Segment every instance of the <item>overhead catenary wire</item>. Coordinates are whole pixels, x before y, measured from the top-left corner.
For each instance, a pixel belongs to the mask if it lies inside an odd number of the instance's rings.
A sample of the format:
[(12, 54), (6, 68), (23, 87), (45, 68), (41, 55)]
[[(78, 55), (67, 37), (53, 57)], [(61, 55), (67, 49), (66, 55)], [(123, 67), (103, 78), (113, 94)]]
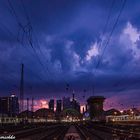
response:
[[(29, 40), (30, 44), (32, 47), (33, 49), (33, 42), (32, 38), (34, 34), (35, 39), (34, 40), (36, 41), (36, 45), (37, 45), (41, 55), (44, 57), (46, 63), (48, 63), (45, 56), (44, 55), (42, 51), (37, 37), (35, 33), (34, 32), (31, 21), (25, 6), (23, 2), (23, 0), (20, 0), (23, 10), (25, 14), (25, 16), (31, 29), (31, 32), (29, 32)], [(48, 67), (45, 67), (43, 66), (47, 72), (48, 74), (49, 77), (51, 74), (51, 73)], [(41, 65), (43, 65), (42, 63)], [(54, 74), (53, 76), (55, 76)], [(53, 78), (52, 76), (51, 78)]]
[[(44, 54), (41, 49), (38, 39), (34, 31), (32, 26), (31, 21), (26, 8), (23, 2), (23, 0), (20, 0), (23, 10), (25, 14), (25, 16), (28, 22), (32, 28), (32, 35), (34, 35), (36, 43), (39, 49), (40, 53), (44, 58), (46, 63), (48, 63), (48, 62), (45, 56), (44, 55)], [(52, 74), (47, 66), (46, 69), (49, 74), (49, 76), (52, 75)], [(51, 76), (52, 80), (56, 80), (57, 78), (55, 74), (54, 73), (52, 78)], [(65, 81), (65, 85), (67, 82), (68, 81)], [(32, 44), (33, 44), (33, 43), (32, 42)]]
[[(50, 79), (54, 77), (56, 75), (51, 76), (53, 75), (49, 72), (48, 68), (44, 67), (47, 65), (44, 66), (43, 62), (42, 62), (38, 53), (35, 47), (35, 45), (33, 41), (33, 37), (32, 39), (33, 35), (32, 37), (33, 31), (32, 26), (30, 20), (28, 16), (27, 22), (28, 22), (24, 27), (21, 22), (19, 25), (19, 26), (23, 32), (24, 34), (25, 32), (25, 35), (29, 44), (33, 50), (34, 54), (36, 55), (36, 59), (37, 59), (43, 70), (45, 75), (48, 77), (50, 77)], [(18, 42), (22, 42), (22, 47), (23, 45), (23, 40)], [(54, 89), (56, 89), (55, 85), (54, 84)], [(40, 49), (41, 50), (39, 46), (39, 50), (41, 53)], [(27, 17), (27, 12), (26, 14), (26, 19)], [(15, 11), (14, 13), (16, 13)], [(43, 54), (42, 56), (44, 56)], [(24, 8), (25, 10), (25, 7)]]
[[(27, 17), (27, 13), (26, 16), (28, 19), (28, 24), (24, 26), (22, 25), (17, 15), (15, 9), (14, 11), (14, 7), (13, 7), (11, 2), (9, 1), (11, 0), (8, 0), (9, 6), (10, 6), (12, 11), (13, 11), (14, 15), (15, 16), (18, 23), (25, 34), (28, 39), (28, 42), (31, 47), (32, 48), (35, 55), (36, 55), (36, 59), (37, 58), (39, 63), (42, 67), (45, 73), (48, 73), (45, 68), (44, 65), (41, 60), (40, 57), (39, 57), (37, 52), (35, 48), (34, 47), (32, 40), (31, 34), (32, 30), (31, 32), (32, 28), (32, 27), (29, 20), (29, 17)], [(26, 32), (25, 28), (28, 28), (28, 31)], [(24, 9), (25, 9), (25, 8), (23, 5)], [(47, 75), (50, 76), (50, 74)]]
[[(15, 40), (16, 38), (16, 36), (12, 33), (13, 32), (9, 30), (11, 29), (9, 29), (4, 25), (1, 23), (0, 24), (1, 24), (3, 28), (0, 30), (2, 30), (6, 33), (7, 32), (9, 36), (14, 38)], [(22, 46), (23, 44), (22, 43), (18, 41)], [(29, 52), (29, 51), (28, 50), (28, 52)]]
[[(35, 33), (33, 29), (31, 21), (26, 8), (23, 2), (23, 0), (20, 0), (21, 4), (23, 8), (23, 10), (25, 14), (26, 20), (27, 18), (28, 23), (31, 27), (32, 31), (31, 29), (32, 35), (33, 38), (33, 35), (35, 39), (34, 40), (36, 41), (36, 45), (37, 45), (41, 55), (42, 55), (45, 60), (46, 64), (48, 64), (48, 62), (45, 56), (44, 57), (44, 53), (42, 52), (38, 38)], [(58, 79), (57, 78), (55, 74), (54, 73), (52, 78), (51, 74), (52, 76), (52, 71), (51, 73), (48, 67), (44, 67), (46, 68), (46, 70), (53, 81), (54, 83), (54, 80)], [(30, 37), (30, 43), (32, 42), (32, 38)], [(32, 46), (33, 44), (34, 43), (31, 44)], [(67, 81), (64, 82), (67, 83)], [(57, 88), (55, 87), (54, 87), (55, 89)]]
[[(35, 39), (34, 40), (36, 41), (36, 45), (37, 45), (40, 53), (43, 57), (45, 59), (46, 65), (48, 62), (45, 56), (44, 57), (44, 53), (42, 52), (38, 38), (35, 33), (33, 29), (31, 21), (26, 8), (24, 4), (23, 0), (20, 0), (23, 10), (25, 14), (25, 16), (27, 20), (29, 25), (30, 25), (32, 30), (31, 29), (32, 34), (31, 32), (33, 38), (33, 35)], [(47, 73), (48, 71), (49, 76), (52, 74), (47, 66), (46, 68), (45, 66)], [(32, 42), (32, 39), (30, 35), (30, 42)], [(53, 76), (55, 77), (56, 80), (56, 78), (55, 73)], [(54, 79), (52, 76), (51, 78), (54, 80)], [(33, 43), (32, 44), (33, 46)]]
[(99, 67), (101, 62), (103, 58), (103, 56), (105, 52), (105, 51), (109, 44), (114, 31), (117, 25), (121, 15), (126, 3), (126, 0), (123, 0), (122, 5), (120, 9), (119, 13), (114, 24), (112, 29), (107, 40), (101, 55), (96, 66), (95, 65), (95, 69), (94, 74), (96, 74), (96, 71), (98, 67)]
[[(111, 32), (110, 32), (106, 42), (105, 43), (103, 50), (101, 54), (98, 59), (97, 64), (96, 63), (95, 68), (93, 74), (94, 79), (93, 82), (94, 93), (92, 94), (95, 94), (95, 78), (97, 70), (99, 67), (105, 53), (105, 51), (109, 44), (114, 31), (117, 25), (121, 15), (125, 6), (126, 2), (126, 0), (123, 0), (122, 2), (122, 6), (121, 6), (115, 22), (114, 22)], [(107, 28), (109, 21), (111, 17), (111, 12), (112, 12), (115, 1), (116, 0), (113, 0), (111, 5), (107, 19), (104, 30), (103, 29), (103, 33), (104, 35)], [(100, 42), (99, 48), (100, 48), (102, 44)]]
[[(6, 34), (6, 32), (9, 33), (10, 37), (13, 36), (15, 38), (16, 38), (12, 32), (5, 26), (2, 24), (3, 26), (3, 28), (2, 28), (5, 32)], [(46, 83), (48, 83), (46, 81), (42, 79), (39, 75), (34, 74), (35, 73), (29, 69), (27, 65), (26, 68), (27, 70), (32, 72), (32, 74), (33, 74), (37, 77), (38, 77), (38, 79)], [(8, 67), (4, 64), (2, 66), (3, 68), (4, 66), (6, 70), (10, 68)], [(1, 77), (1, 81), (6, 81), (7, 84), (7, 82), (10, 83), (8, 81)], [(14, 78), (15, 78), (15, 75), (10, 75)], [(13, 71), (10, 71), (11, 74)], [(1, 23), (0, 22), (0, 24), (1, 24)], [(1, 28), (0, 27), (0, 29), (1, 29)], [(17, 78), (17, 77), (16, 76), (16, 78)], [(13, 80), (13, 79), (12, 78), (12, 80)]]
[(9, 5), (11, 9), (10, 9), (13, 16), (15, 16), (15, 17), (17, 21), (19, 25), (20, 23), (19, 19), (12, 4), (10, 0), (7, 0)]
[[(14, 35), (12, 31), (9, 30), (11, 29), (8, 29), (5, 25), (0, 22), (0, 23), (2, 27), (2, 29), (0, 29), (9, 35), (7, 36), (14, 37), (12, 38), (16, 39), (15, 33)], [(7, 83), (9, 83), (4, 77), (3, 80), (1, 76), (1, 81), (3, 81)], [(22, 45), (24, 45), (20, 43), (22, 42), (17, 41)], [(7, 66), (6, 69), (9, 69)], [(16, 75), (12, 75), (10, 76), (14, 76)], [(43, 80), (40, 78), (39, 78), (39, 79)]]
[[(108, 27), (108, 25), (110, 21), (111, 16), (114, 5), (116, 0), (112, 0), (108, 13), (105, 24), (103, 30), (102, 36), (103, 38), (105, 34)], [(102, 45), (102, 40), (101, 40), (98, 47), (98, 51), (101, 47)]]
[[(116, 24), (114, 24), (114, 28), (113, 27), (112, 31), (110, 35), (111, 37), (113, 33), (113, 31), (115, 28), (115, 26), (116, 26), (119, 19), (119, 17), (120, 17), (125, 5), (126, 1), (127, 0), (124, 0), (123, 3), (122, 7), (119, 14), (117, 19)], [(120, 85), (122, 80), (125, 79), (124, 74), (123, 74), (122, 78), (119, 80), (114, 84), (113, 85), (113, 86), (117, 86)], [(96, 66), (96, 70), (98, 68), (101, 62), (101, 60), (99, 60), (97, 65)], [(104, 53), (106, 48), (104, 48), (103, 53), (101, 57), (103, 57)], [(106, 46), (107, 47), (108, 43), (109, 45), (110, 40), (108, 40)], [(129, 73), (132, 75), (133, 68)], [(108, 20), (109, 18), (111, 16), (108, 16)], [(104, 31), (103, 34), (105, 33)], [(112, 4), (113, 6), (113, 3)], [(110, 9), (110, 11), (111, 11), (111, 10)], [(110, 13), (110, 15), (111, 15), (111, 14)], [(108, 22), (107, 21), (107, 23), (108, 23)], [(100, 46), (100, 45), (99, 44), (99, 46)], [(130, 75), (129, 74), (129, 76), (130, 76)]]
[[(116, 0), (112, 0), (108, 13), (105, 24), (103, 29), (102, 38), (105, 34), (107, 29), (111, 16), (114, 5)], [(93, 86), (92, 89), (93, 93), (91, 94), (95, 95), (95, 76), (96, 70), (93, 75), (94, 77), (93, 83), (92, 86)], [(99, 49), (100, 51), (103, 41), (102, 39), (99, 43), (98, 47), (98, 51)], [(96, 66), (98, 65), (98, 61), (99, 61), (98, 59)], [(100, 59), (100, 56), (97, 58)]]

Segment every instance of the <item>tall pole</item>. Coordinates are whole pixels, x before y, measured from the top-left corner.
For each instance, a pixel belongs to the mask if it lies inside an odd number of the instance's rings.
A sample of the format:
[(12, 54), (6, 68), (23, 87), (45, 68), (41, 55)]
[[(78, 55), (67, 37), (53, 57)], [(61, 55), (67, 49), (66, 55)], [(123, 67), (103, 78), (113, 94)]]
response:
[(24, 107), (24, 64), (21, 64), (21, 73), (20, 86), (20, 112), (22, 112)]

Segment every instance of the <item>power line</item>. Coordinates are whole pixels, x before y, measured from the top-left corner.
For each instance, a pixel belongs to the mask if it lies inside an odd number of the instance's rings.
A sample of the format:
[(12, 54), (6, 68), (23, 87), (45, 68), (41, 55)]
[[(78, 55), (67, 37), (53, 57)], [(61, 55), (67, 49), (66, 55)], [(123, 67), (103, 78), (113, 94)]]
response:
[[(105, 34), (110, 20), (113, 8), (116, 0), (112, 0), (109, 10), (108, 14), (104, 27), (102, 35), (103, 37), (104, 35)], [(102, 39), (98, 47), (98, 51), (102, 45)]]
[[(17, 20), (17, 21), (19, 24), (19, 26), (25, 35), (29, 44), (33, 50), (34, 54), (35, 54), (36, 58), (41, 66), (42, 66), (43, 70), (47, 75), (48, 72), (48, 76), (51, 78), (53, 78), (51, 73), (50, 72), (48, 68), (44, 67), (44, 65), (39, 56), (34, 46), (33, 37), (32, 39), (33, 35), (32, 37), (33, 31), (33, 30), (29, 17), (27, 13), (24, 4), (23, 6), (23, 2), (22, 4), (24, 11), (25, 13), (26, 11), (25, 15), (28, 22), (25, 26), (21, 25), (23, 24), (18, 22), (21, 22)], [(43, 57), (44, 55), (41, 50), (39, 45), (39, 50), (42, 55)], [(10, 9), (15, 9), (13, 7)], [(15, 10), (14, 13), (16, 14)], [(11, 3), (10, 7), (12, 5)], [(19, 40), (18, 40), (19, 42), (21, 41)], [(16, 17), (18, 17), (17, 15)], [(53, 76), (55, 76), (54, 74)], [(22, 41), (23, 43), (23, 40)]]
[(103, 36), (104, 35), (107, 29), (109, 23), (109, 19), (110, 20), (113, 8), (114, 5), (116, 0), (112, 0), (111, 4), (107, 18), (103, 32)]
[[(30, 18), (27, 11), (25, 6), (23, 2), (23, 0), (20, 0), (21, 4), (23, 8), (23, 10), (25, 14), (26, 20), (27, 18), (28, 23), (31, 27), (32, 31), (31, 29), (32, 35), (34, 34), (35, 40), (40, 52), (40, 53), (44, 58), (47, 64), (48, 62), (45, 56), (44, 55), (44, 54), (41, 49), (38, 39), (35, 33), (34, 32), (30, 19)], [(54, 73), (52, 78), (51, 76), (52, 74), (50, 71), (48, 67), (44, 67), (46, 68), (45, 71), (46, 69), (49, 75), (52, 79), (54, 82), (55, 78), (56, 80), (57, 78)], [(32, 38), (30, 36), (31, 40), (30, 38), (30, 42), (32, 42)], [(67, 83), (66, 80), (65, 83)], [(33, 46), (33, 43), (32, 44)]]
[[(0, 29), (4, 31), (6, 30), (7, 32), (4, 33), (8, 33), (8, 34), (11, 38), (13, 36), (15, 39), (16, 37), (5, 25), (0, 22), (0, 24), (4, 27), (0, 28)], [(3, 66), (7, 69), (9, 69), (4, 63)], [(20, 43), (22, 42), (17, 41), (22, 45), (24, 45)]]
[[(45, 56), (44, 55), (44, 54), (41, 49), (38, 39), (35, 33), (34, 32), (30, 19), (30, 18), (27, 11), (25, 6), (23, 2), (23, 0), (20, 0), (22, 6), (25, 14), (26, 20), (27, 18), (28, 23), (31, 27), (32, 31), (31, 29), (32, 35), (33, 36), (34, 35), (36, 43), (40, 52), (40, 53), (44, 58), (46, 63), (48, 63), (48, 62)], [(52, 74), (49, 69), (48, 67), (44, 67), (47, 69), (45, 69), (49, 75), (48, 75), (48, 76), (52, 78), (52, 80), (55, 80), (56, 78), (55, 73), (53, 76), (55, 77), (55, 79), (52, 77), (50, 75), (52, 75)], [(30, 44), (32, 42), (31, 46), (32, 45), (33, 46), (32, 38), (30, 36)]]
[[(35, 48), (34, 47), (32, 40), (32, 36), (31, 38), (32, 34), (31, 36), (32, 32), (32, 28), (31, 24), (29, 20), (29, 17), (28, 17), (26, 12), (26, 17), (28, 21), (28, 24), (24, 26), (22, 25), (18, 18), (18, 16), (17, 16), (13, 6), (12, 7), (12, 2), (11, 4), (10, 0), (8, 0), (9, 4), (9, 5), (11, 8), (16, 18), (20, 28), (23, 30), (23, 34), (24, 32), (28, 40), (29, 44), (33, 50), (34, 54), (35, 52), (36, 58), (37, 58), (39, 63), (42, 67), (45, 73), (46, 71), (46, 70), (43, 63), (42, 62), (39, 56), (38, 55), (38, 54)], [(26, 11), (24, 6), (23, 5), (24, 11), (25, 12)], [(27, 27), (27, 32), (26, 30)]]
[(10, 0), (7, 0), (9, 5), (11, 9), (10, 10), (12, 11), (12, 15), (14, 15), (19, 25), (20, 23), (19, 19), (12, 4)]
[[(33, 46), (33, 41), (31, 35), (33, 35), (33, 28), (29, 17), (25, 6), (22, 0), (20, 0), (22, 6), (25, 14), (25, 16), (31, 29), (31, 32), (29, 32), (29, 42), (32, 48), (33, 48), (36, 55), (37, 55), (37, 52), (35, 52), (36, 51)], [(35, 37), (36, 43), (40, 52), (45, 59), (46, 61), (46, 57), (44, 57), (44, 55), (41, 49), (37, 38), (36, 35), (34, 35), (36, 38)], [(39, 60), (41, 65), (42, 65), (42, 68), (43, 66), (45, 70), (45, 72), (46, 70), (49, 75), (48, 75), (49, 77), (51, 73), (50, 72), (48, 68), (48, 67), (44, 67), (43, 63), (42, 64), (41, 60)], [(39, 57), (38, 55), (38, 59), (41, 59)], [(52, 77), (51, 76), (51, 78), (52, 78)]]
[[(126, 0), (123, 0), (122, 5), (119, 12), (115, 22), (111, 31), (107, 40), (104, 48), (103, 49), (102, 54), (101, 54), (95, 67), (94, 74), (93, 73), (94, 79), (95, 80), (95, 79), (96, 72), (99, 67), (101, 62), (106, 49), (108, 46), (114, 31), (116, 27), (120, 17), (125, 6), (126, 2)], [(105, 28), (103, 33), (105, 33), (107, 27), (111, 16), (111, 12), (114, 4), (115, 2), (115, 0), (113, 0), (112, 4), (111, 5), (111, 9), (110, 7), (109, 13), (106, 24), (105, 23)], [(95, 81), (94, 80), (94, 84), (93, 87), (94, 85), (93, 89), (94, 87), (94, 92), (95, 90)], [(101, 46), (101, 43), (100, 44)]]
[(101, 62), (106, 49), (108, 46), (114, 31), (116, 27), (120, 17), (125, 6), (126, 2), (126, 0), (123, 0), (122, 6), (120, 10), (116, 20), (110, 33), (107, 41), (104, 48), (99, 60), (95, 68), (95, 70), (94, 74), (96, 74), (96, 71), (99, 66)]
[[(106, 31), (111, 17), (111, 12), (112, 14), (113, 7), (115, 3), (115, 0), (112, 0), (108, 13), (106, 21), (103, 29), (103, 33), (102, 35), (103, 37)], [(95, 92), (95, 81), (94, 80), (92, 86), (94, 87), (92, 87), (93, 93), (92, 93), (94, 96)], [(101, 48), (102, 44), (103, 41), (101, 40), (100, 44), (99, 42), (98, 50)], [(95, 73), (94, 75), (94, 79), (95, 79)], [(97, 63), (96, 66), (98, 63), (97, 61)], [(99, 57), (98, 59), (100, 59)]]
[[(10, 1), (8, 0), (9, 3), (11, 7), (13, 14), (16, 18), (18, 23), (20, 23), (21, 24), (18, 18), (18, 16), (17, 16), (15, 11)], [(8, 32), (9, 34), (10, 32), (10, 35), (14, 36), (12, 32), (10, 30), (6, 29)], [(31, 41), (30, 39), (30, 43), (32, 47), (33, 48), (36, 55), (37, 55), (37, 53), (35, 49), (34, 49)], [(41, 61), (39, 61), (41, 65), (43, 65)], [(22, 28), (24, 31), (25, 33), (25, 30), (26, 29)], [(5, 26), (5, 28), (6, 28), (6, 27)]]
[[(6, 30), (9, 34), (10, 38), (12, 35), (14, 38), (17, 38), (14, 35), (5, 25), (3, 25), (2, 23), (0, 23), (4, 27), (1, 29), (2, 30), (4, 29), (4, 32)], [(44, 80), (38, 75), (38, 78), (42, 81), (48, 83)], [(8, 67), (6, 67), (6, 65), (3, 64), (3, 66), (5, 66), (6, 69), (9, 69)], [(21, 44), (21, 42), (18, 41), (22, 46), (23, 44)], [(8, 82), (4, 79), (4, 81)], [(27, 67), (26, 67), (27, 70)], [(10, 75), (13, 76), (13, 75)], [(33, 71), (32, 72), (33, 73)], [(5, 33), (6, 33), (6, 32)], [(29, 52), (29, 51), (28, 52)], [(28, 70), (29, 70), (29, 69)], [(31, 70), (30, 70), (31, 71)], [(35, 75), (35, 74), (34, 74)], [(37, 76), (37, 75), (36, 76)]]

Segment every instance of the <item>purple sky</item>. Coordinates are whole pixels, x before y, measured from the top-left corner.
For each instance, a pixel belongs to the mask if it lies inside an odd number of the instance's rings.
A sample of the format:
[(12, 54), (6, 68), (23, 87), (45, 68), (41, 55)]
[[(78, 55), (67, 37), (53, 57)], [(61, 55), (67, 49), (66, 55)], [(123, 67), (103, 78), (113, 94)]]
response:
[[(93, 95), (93, 87), (94, 89), (94, 95), (104, 95), (107, 99), (106, 106), (110, 107), (115, 106), (122, 107), (139, 106), (140, 93), (140, 16), (140, 0), (127, 0), (117, 23), (113, 31), (111, 38), (109, 38), (110, 34), (118, 16), (124, 0), (87, 0), (89, 1), (81, 0), (45, 0), (30, 0), (26, 1), (20, 0), (1, 0), (0, 3), (0, 92), (1, 96), (8, 95), (12, 92), (15, 92), (19, 96), (20, 70), (20, 66), (23, 62), (25, 66), (24, 72), (25, 92), (25, 97), (30, 97), (34, 96), (35, 99), (58, 98), (65, 96), (71, 96), (74, 90), (76, 96), (81, 102), (85, 102), (85, 98), (82, 96), (88, 97)], [(105, 44), (109, 40), (108, 45)], [(66, 90), (67, 86), (69, 90)]]

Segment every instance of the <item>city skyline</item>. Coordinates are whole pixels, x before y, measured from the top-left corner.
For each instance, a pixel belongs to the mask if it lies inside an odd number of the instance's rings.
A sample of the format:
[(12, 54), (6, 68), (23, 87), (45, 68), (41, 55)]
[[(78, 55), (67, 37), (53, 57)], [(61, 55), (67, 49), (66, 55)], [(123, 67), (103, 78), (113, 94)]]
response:
[[(32, 110), (32, 106), (33, 108), (33, 110), (36, 111), (40, 109), (46, 108), (47, 109), (51, 108), (49, 106), (49, 104), (50, 100), (54, 100), (54, 109), (52, 110), (56, 111), (57, 105), (57, 101), (62, 101), (62, 107), (63, 105), (63, 101), (66, 97), (66, 99), (70, 99), (72, 102), (73, 98), (72, 95), (74, 94), (71, 94), (71, 96), (65, 96), (57, 98), (53, 98), (53, 97), (48, 98), (36, 99), (32, 97), (33, 98), (24, 98), (23, 103), (24, 103), (23, 106), (23, 111), (26, 111), (27, 109), (27, 107), (31, 112)], [(133, 108), (135, 108), (139, 110), (139, 104), (138, 106), (134, 105), (131, 105), (125, 106), (123, 102), (119, 102), (117, 105), (117, 103), (112, 101), (113, 100), (109, 101), (107, 100), (109, 99), (105, 99), (103, 105), (103, 107), (104, 111), (108, 111), (109, 110), (115, 109), (119, 111), (125, 110), (129, 110)], [(84, 101), (81, 102), (81, 100), (79, 100), (76, 96), (75, 99), (79, 104), (80, 106), (80, 110), (81, 114), (83, 112), (83, 108), (86, 109), (87, 101), (88, 98), (85, 98)], [(7, 96), (3, 96), (3, 98), (8, 98), (13, 96), (18, 97), (19, 101), (18, 101), (20, 106), (20, 99), (16, 94), (12, 93), (12, 94)], [(96, 97), (95, 95), (94, 97)], [(28, 103), (27, 102), (28, 99)], [(27, 105), (28, 104), (28, 108)], [(33, 102), (32, 101), (33, 99)], [(33, 103), (33, 106), (32, 105)]]
[[(0, 58), (0, 96), (7, 96), (12, 92), (19, 96), (21, 62), (24, 63), (24, 89), (25, 99), (28, 98), (35, 97), (37, 104), (38, 104), (43, 100), (50, 98), (57, 98), (65, 96), (71, 96), (73, 90), (80, 103), (85, 102), (84, 96), (88, 97), (92, 95), (102, 95), (106, 97), (105, 105), (107, 109), (111, 106), (118, 108), (129, 108), (133, 106), (139, 107), (140, 89), (139, 83), (140, 73), (139, 75), (140, 45), (140, 34), (139, 5), (139, 1), (131, 1), (129, 0), (124, 4), (122, 0), (116, 1), (115, 0), (108, 2), (102, 1), (98, 1), (71, 0), (67, 2), (63, 0), (60, 2), (48, 0), (48, 1), (32, 1), (34, 0), (20, 2), (16, 0), (10, 1), (1, 0), (0, 10), (2, 14), (0, 16), (1, 21), (0, 26), (0, 49), (1, 53)], [(113, 33), (109, 36), (114, 26)], [(119, 18), (115, 26), (114, 25), (118, 17)], [(131, 12), (130, 9), (134, 9)]]
[(140, 17), (140, 0), (0, 0), (0, 139), (27, 140), (140, 140)]

